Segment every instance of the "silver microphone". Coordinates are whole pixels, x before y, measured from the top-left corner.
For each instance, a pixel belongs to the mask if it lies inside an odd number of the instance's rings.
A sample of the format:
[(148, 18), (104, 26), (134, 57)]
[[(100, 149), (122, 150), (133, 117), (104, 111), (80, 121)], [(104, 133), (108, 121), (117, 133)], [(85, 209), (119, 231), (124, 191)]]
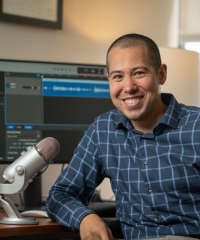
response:
[(25, 169), (25, 181), (31, 181), (32, 177), (34, 176), (48, 164), (49, 164), (52, 159), (59, 153), (60, 149), (60, 145), (58, 141), (54, 138), (50, 137), (46, 137), (48, 138), (45, 138), (35, 145), (27, 148), (27, 151), (22, 152), (20, 157), (16, 160), (10, 165), (6, 168), (3, 174), (3, 178), (9, 182), (9, 183), (13, 183), (15, 179), (15, 172), (17, 171), (19, 175), (21, 170), (23, 173), (23, 169)]

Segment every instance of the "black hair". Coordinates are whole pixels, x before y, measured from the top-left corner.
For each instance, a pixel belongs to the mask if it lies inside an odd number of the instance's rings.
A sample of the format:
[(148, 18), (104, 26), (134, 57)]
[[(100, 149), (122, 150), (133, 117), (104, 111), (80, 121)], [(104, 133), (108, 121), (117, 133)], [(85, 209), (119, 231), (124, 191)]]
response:
[(151, 39), (145, 36), (138, 34), (133, 33), (131, 34), (127, 34), (120, 37), (113, 42), (109, 48), (107, 52), (106, 61), (108, 74), (109, 72), (109, 64), (108, 60), (109, 54), (112, 49), (116, 47), (125, 48), (137, 47), (146, 46), (148, 59), (149, 63), (154, 67), (155, 72), (157, 72), (161, 65), (162, 64), (160, 54), (158, 47), (155, 42)]

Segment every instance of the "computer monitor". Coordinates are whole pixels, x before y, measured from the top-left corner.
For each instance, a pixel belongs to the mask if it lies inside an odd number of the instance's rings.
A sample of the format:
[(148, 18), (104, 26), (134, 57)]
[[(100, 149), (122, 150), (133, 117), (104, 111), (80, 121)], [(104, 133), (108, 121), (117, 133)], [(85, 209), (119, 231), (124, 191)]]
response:
[[(0, 164), (9, 164), (16, 160), (24, 149), (37, 143), (45, 137), (53, 137), (57, 139), (61, 146), (60, 153), (54, 158), (52, 163), (69, 163), (73, 155), (74, 150), (85, 133), (91, 124), (97, 116), (114, 108), (110, 98), (109, 85), (106, 75), (106, 65), (42, 62), (5, 60), (0, 60), (0, 147)], [(42, 202), (41, 187), (41, 175), (33, 181), (24, 192), (24, 201), (25, 209), (29, 209), (41, 207)]]
[(60, 154), (53, 160), (53, 163), (69, 163), (73, 155), (74, 150), (80, 140), (96, 116), (115, 108), (110, 98), (109, 85), (106, 75), (106, 66), (102, 65), (63, 63), (0, 60), (0, 147), (0, 163), (9, 164), (18, 158), (21, 152), (29, 146), (35, 144), (46, 137), (53, 137), (57, 139), (61, 146)]

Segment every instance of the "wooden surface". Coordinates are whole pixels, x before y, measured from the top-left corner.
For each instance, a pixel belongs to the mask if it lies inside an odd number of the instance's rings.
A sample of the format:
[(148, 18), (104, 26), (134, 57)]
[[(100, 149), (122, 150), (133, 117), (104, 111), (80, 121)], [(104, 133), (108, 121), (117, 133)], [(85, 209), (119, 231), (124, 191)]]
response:
[[(45, 234), (55, 233), (66, 232), (71, 232), (71, 231), (57, 223), (52, 221), (48, 218), (36, 218), (39, 222), (39, 224), (37, 225), (14, 225), (0, 224), (0, 238), (3, 237), (21, 236), (26, 235)], [(0, 220), (4, 217), (8, 216), (2, 211), (0, 211)]]

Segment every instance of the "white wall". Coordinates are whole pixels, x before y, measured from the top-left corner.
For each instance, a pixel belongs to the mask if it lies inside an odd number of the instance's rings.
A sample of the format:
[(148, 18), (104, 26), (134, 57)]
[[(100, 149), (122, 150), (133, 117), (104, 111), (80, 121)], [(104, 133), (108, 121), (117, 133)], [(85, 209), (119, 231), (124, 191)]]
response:
[[(114, 40), (121, 35), (134, 32), (146, 35), (153, 39), (159, 46), (168, 47), (178, 47), (179, 15), (179, 0), (100, 0), (63, 0), (63, 30), (55, 30), (36, 27), (23, 25), (0, 22), (0, 58), (9, 59), (51, 61), (90, 63), (96, 63), (105, 64), (105, 57), (107, 49)], [(61, 166), (52, 165), (43, 175), (43, 195), (47, 196), (49, 190), (55, 180), (60, 172)], [(109, 186), (109, 181), (105, 180), (100, 188), (103, 197), (108, 199), (113, 196)], [(6, 165), (0, 165), (0, 174), (5, 169)], [(14, 200), (19, 202), (18, 197)]]
[(199, 25), (200, 20), (200, 16), (199, 12), (200, 6), (200, 1), (198, 0), (181, 0), (180, 5), (180, 43), (182, 46), (186, 42), (200, 41), (200, 23)]
[(187, 105), (192, 105), (200, 107), (199, 86), (200, 88), (199, 81), (199, 53), (182, 49), (168, 48), (160, 48), (160, 52), (162, 60), (167, 66), (168, 71), (167, 75), (167, 79), (165, 83), (161, 88), (161, 92), (165, 92), (174, 94), (179, 103), (183, 103)]
[(110, 44), (118, 37), (124, 34), (134, 32), (146, 35), (156, 41), (159, 46), (168, 47), (178, 47), (178, 34), (179, 14), (178, 12), (179, 0), (122, 0), (95, 0), (63, 0), (63, 30), (55, 30), (17, 24), (13, 24), (0, 22), (0, 58), (14, 59), (33, 60), (59, 61), (68, 62), (105, 63), (105, 54)]

